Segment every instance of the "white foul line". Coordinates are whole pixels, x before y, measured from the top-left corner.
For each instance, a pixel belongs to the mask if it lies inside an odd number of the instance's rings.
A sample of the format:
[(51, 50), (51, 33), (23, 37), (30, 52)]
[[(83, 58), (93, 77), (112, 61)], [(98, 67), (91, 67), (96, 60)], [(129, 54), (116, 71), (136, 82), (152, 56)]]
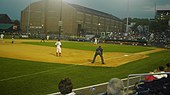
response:
[[(31, 74), (22, 75), (14, 77), (7, 78), (5, 79), (1, 79), (0, 82), (11, 80), (20, 78), (30, 76), (36, 75), (49, 72), (57, 69), (50, 69), (52, 70), (47, 70), (35, 73)], [(75, 66), (73, 65), (69, 65), (71, 66), (64, 67), (61, 69), (66, 69), (64, 68)]]

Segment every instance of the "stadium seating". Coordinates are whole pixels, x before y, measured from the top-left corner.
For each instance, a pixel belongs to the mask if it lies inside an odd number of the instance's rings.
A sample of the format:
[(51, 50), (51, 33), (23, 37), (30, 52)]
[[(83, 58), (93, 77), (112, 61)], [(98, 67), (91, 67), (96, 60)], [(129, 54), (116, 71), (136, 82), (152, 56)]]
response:
[(163, 78), (161, 79), (156, 80), (149, 82), (145, 82), (141, 84), (139, 84), (139, 85), (135, 87), (136, 93), (133, 95), (170, 95), (170, 79), (168, 78)]
[[(170, 78), (164, 78), (156, 80), (149, 82), (144, 82), (143, 79), (144, 81), (144, 76), (149, 75), (150, 75), (150, 73), (146, 73), (144, 74), (131, 74), (127, 77), (129, 78), (122, 79), (122, 80), (124, 84), (125, 88), (124, 88), (127, 94), (128, 95), (170, 95)], [(108, 82), (104, 83), (103, 83), (89, 86), (75, 89), (72, 90), (78, 95), (98, 95), (98, 93), (101, 93), (106, 91), (106, 87), (108, 83)], [(60, 92), (56, 92), (58, 93), (47, 94), (50, 95), (60, 95)], [(166, 74), (170, 74), (170, 72), (166, 72)]]

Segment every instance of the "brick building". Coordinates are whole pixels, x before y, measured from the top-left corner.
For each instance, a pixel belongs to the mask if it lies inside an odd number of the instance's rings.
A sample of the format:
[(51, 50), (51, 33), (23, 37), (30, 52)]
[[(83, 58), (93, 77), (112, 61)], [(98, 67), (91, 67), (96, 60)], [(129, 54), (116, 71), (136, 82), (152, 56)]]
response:
[(4, 32), (9, 32), (13, 31), (13, 26), (14, 26), (11, 19), (10, 18), (7, 14), (0, 14), (0, 32), (6, 33)]
[(118, 18), (114, 16), (111, 14), (106, 13), (92, 9), (78, 5), (67, 3), (61, 0), (40, 0), (42, 1), (35, 2), (31, 4), (27, 7), (21, 12), (21, 27), (22, 31), (26, 32), (37, 33), (42, 33), (47, 34), (51, 33), (64, 35), (81, 36), (81, 35), (90, 33), (91, 34), (99, 34), (102, 32), (110, 32), (115, 31), (113, 32), (118, 32), (122, 31), (123, 22)]
[(156, 10), (155, 20), (156, 22), (159, 26), (157, 28), (158, 31), (168, 31), (166, 30), (170, 31), (170, 10), (166, 10), (160, 9), (162, 10)]
[(170, 10), (157, 10), (156, 13), (156, 19), (161, 20), (170, 20)]

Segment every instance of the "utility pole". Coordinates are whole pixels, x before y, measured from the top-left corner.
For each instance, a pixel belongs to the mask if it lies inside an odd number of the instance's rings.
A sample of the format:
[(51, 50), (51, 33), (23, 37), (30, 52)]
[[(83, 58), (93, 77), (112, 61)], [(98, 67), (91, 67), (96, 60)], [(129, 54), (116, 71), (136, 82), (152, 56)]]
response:
[(128, 28), (129, 18), (129, 0), (127, 2), (127, 14), (126, 27), (126, 33), (128, 33), (129, 27)]
[(60, 19), (58, 23), (59, 27), (59, 40), (61, 35), (62, 22), (62, 0), (61, 0), (60, 4), (61, 2), (60, 7)]
[(27, 22), (26, 33), (29, 33), (30, 27), (30, 12), (31, 0), (30, 0), (28, 8), (28, 9)]
[(156, 5), (156, 0), (155, 0), (155, 4), (154, 9), (155, 21), (156, 19), (157, 10)]

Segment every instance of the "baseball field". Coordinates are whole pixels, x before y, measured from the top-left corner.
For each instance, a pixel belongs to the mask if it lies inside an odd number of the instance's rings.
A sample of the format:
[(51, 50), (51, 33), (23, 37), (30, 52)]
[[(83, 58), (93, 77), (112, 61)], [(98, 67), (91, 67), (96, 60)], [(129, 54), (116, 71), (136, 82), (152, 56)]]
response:
[[(161, 65), (165, 66), (166, 63), (170, 62), (170, 50), (159, 48), (152, 47), (132, 46), (121, 45), (105, 44), (101, 44), (95, 45), (89, 42), (76, 42), (62, 41), (62, 56), (58, 58), (55, 54), (56, 48), (54, 45), (55, 41), (40, 42), (40, 40), (18, 39), (15, 40), (14, 44), (12, 44), (10, 39), (0, 40), (0, 95), (45, 95), (51, 93), (58, 92), (57, 86), (58, 82), (63, 78), (68, 77), (72, 80), (75, 88), (83, 87), (108, 81), (111, 77), (125, 78), (128, 74), (148, 72), (153, 70)], [(101, 64), (101, 60), (98, 56), (94, 64), (91, 64), (94, 54), (95, 50), (99, 45), (103, 47), (104, 51), (104, 56), (105, 64)]]

